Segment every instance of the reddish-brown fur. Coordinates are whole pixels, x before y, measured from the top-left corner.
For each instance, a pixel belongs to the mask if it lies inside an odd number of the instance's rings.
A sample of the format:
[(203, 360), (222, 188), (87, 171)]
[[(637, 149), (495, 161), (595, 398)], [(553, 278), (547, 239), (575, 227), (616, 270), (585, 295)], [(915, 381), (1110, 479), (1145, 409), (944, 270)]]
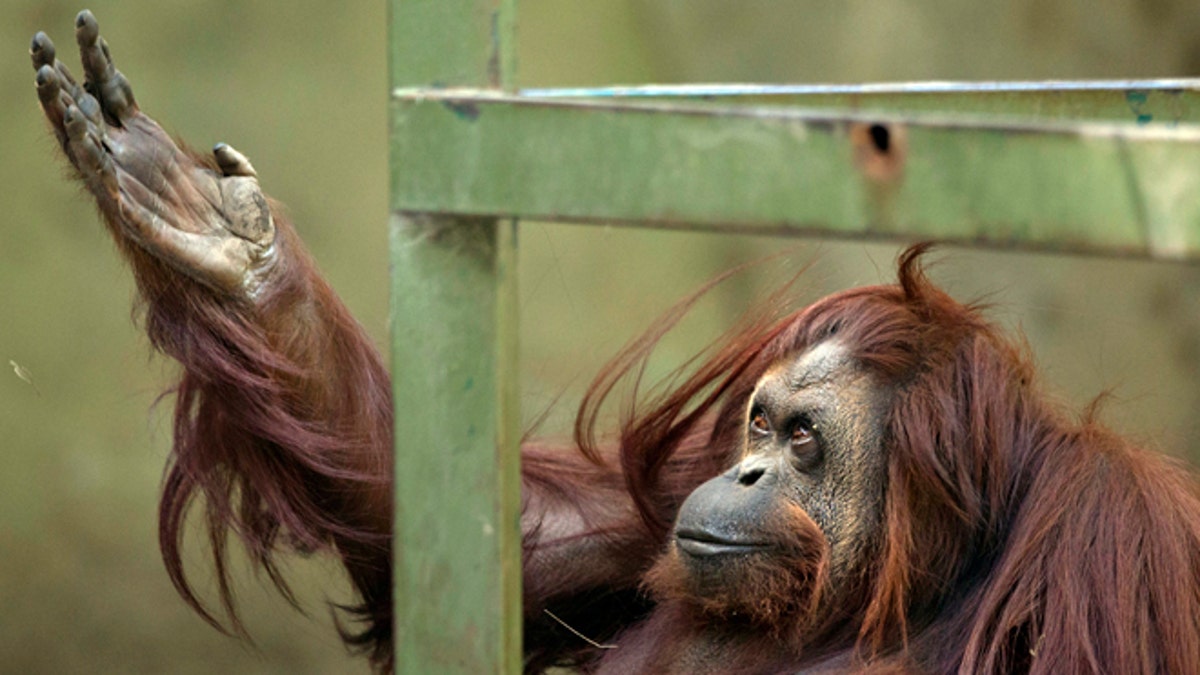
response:
[[(877, 672), (1200, 672), (1200, 501), (1194, 479), (1177, 463), (1137, 448), (1098, 425), (1089, 410), (1079, 421), (1061, 412), (1039, 389), (1025, 345), (1006, 338), (973, 307), (957, 303), (926, 280), (919, 263), (920, 246), (902, 256), (898, 285), (855, 289), (825, 299), (764, 330), (756, 328), (735, 337), (691, 379), (624, 423), (620, 452), (634, 500), (653, 539), (661, 541), (688, 485), (713, 474), (713, 462), (730, 463), (750, 387), (769, 365), (835, 333), (859, 361), (898, 389), (887, 423), (888, 482), (882, 552), (859, 604), (848, 608), (839, 625), (797, 634), (774, 646), (779, 659), (760, 661), (750, 669), (793, 671), (827, 658), (848, 668)], [(673, 620), (651, 617), (621, 648), (666, 650), (695, 633), (695, 612)], [(722, 664), (748, 664), (762, 656), (762, 640), (753, 640)], [(604, 654), (593, 666), (605, 672), (609, 663), (663, 664), (652, 657), (634, 658)]]
[[(573, 663), (588, 672), (866, 672), (1200, 673), (1200, 500), (1194, 480), (1181, 466), (1130, 444), (1097, 424), (1090, 410), (1077, 420), (1057, 409), (1040, 391), (1025, 346), (1004, 336), (974, 307), (957, 303), (925, 279), (918, 245), (901, 256), (898, 285), (851, 289), (772, 322), (781, 295), (691, 365), (690, 374), (642, 401), (637, 393), (647, 355), (696, 299), (687, 298), (603, 369), (582, 403), (573, 444), (528, 443), (523, 447), (526, 668)], [(76, 86), (42, 33), (30, 45), (40, 101), (56, 137), (99, 205), (119, 246), (134, 267), (152, 344), (184, 365), (175, 393), (174, 445), (160, 506), (160, 542), (169, 575), (187, 602), (213, 624), (241, 632), (227, 574), (227, 538), (233, 532), (289, 599), (275, 560), (277, 550), (331, 551), (343, 561), (361, 600), (347, 611), (362, 627), (342, 634), (384, 670), (391, 664), (391, 510), (392, 406), (388, 376), (374, 347), (319, 275), (277, 205), (272, 259), (268, 220), (217, 188), (228, 169), (240, 180), (241, 194), (260, 196), (247, 160), (219, 146), (225, 169), (206, 155), (188, 154), (209, 171), (194, 171), (135, 104), (127, 81), (114, 69), (90, 12), (75, 21), (86, 73), (85, 88)], [(881, 508), (882, 531), (849, 576), (835, 565), (818, 524), (793, 503), (776, 524), (781, 555), (742, 564), (738, 588), (701, 595), (667, 548), (671, 525), (688, 493), (740, 457), (748, 396), (769, 367), (833, 336), (892, 396), (882, 448), (888, 469), (884, 495), (858, 495)], [(180, 547), (188, 508), (201, 496), (225, 623), (203, 606), (186, 578)], [(596, 441), (598, 412), (623, 378), (633, 379), (635, 395), (613, 440)], [(192, 242), (233, 243), (232, 253), (177, 246), (180, 231)], [(549, 618), (550, 614), (616, 649), (598, 649)]]
[[(820, 605), (821, 595), (827, 583), (828, 559), (827, 543), (817, 524), (798, 506), (788, 505), (785, 516), (768, 528), (781, 533), (784, 545), (769, 558), (755, 557), (733, 562), (726, 573), (739, 580), (739, 586), (718, 589), (714, 592), (698, 588), (686, 572), (677, 551), (673, 549), (661, 557), (644, 578), (644, 583), (660, 603), (678, 603), (688, 612), (701, 619), (720, 621), (740, 620), (759, 627), (774, 639), (784, 643), (803, 641), (805, 632), (815, 629), (822, 618), (814, 614)], [(748, 594), (743, 592), (746, 587), (753, 590)]]
[[(640, 377), (642, 360), (692, 300), (685, 301), (654, 331), (635, 343), (601, 374), (581, 409), (575, 446), (580, 452), (531, 441), (525, 447), (527, 668), (570, 662), (592, 671), (618, 672), (627, 664), (669, 664), (696, 631), (713, 631), (710, 609), (697, 609), (667, 561), (650, 578), (661, 603), (657, 605), (638, 588), (663, 548), (675, 513), (691, 489), (728, 466), (737, 455), (746, 398), (768, 365), (836, 333), (858, 360), (898, 390), (888, 421), (889, 477), (882, 551), (854, 604), (836, 617), (810, 617), (802, 610), (823, 588), (802, 588), (759, 570), (764, 594), (800, 593), (770, 606), (779, 623), (766, 632), (729, 621), (708, 645), (728, 670), (767, 672), (801, 669), (817, 661), (875, 672), (1200, 672), (1200, 505), (1192, 478), (1174, 463), (1129, 445), (1090, 419), (1072, 420), (1041, 395), (1026, 351), (984, 320), (978, 308), (957, 303), (925, 280), (916, 247), (901, 259), (899, 285), (848, 290), (774, 322), (755, 320), (717, 346), (679, 386), (629, 408), (613, 444), (594, 441), (598, 409), (621, 377)], [(280, 251), (287, 267), (255, 305), (234, 303), (180, 276), (137, 248), (126, 244), (145, 301), (146, 323), (154, 346), (182, 362), (185, 374), (176, 389), (175, 446), (161, 504), (161, 542), (169, 573), (186, 600), (213, 622), (185, 579), (179, 545), (187, 507), (201, 493), (224, 608), (238, 630), (225, 562), (227, 533), (233, 531), (286, 594), (273, 560), (276, 549), (332, 550), (342, 558), (363, 602), (350, 610), (365, 626), (346, 641), (367, 649), (378, 667), (389, 667), (391, 636), (390, 539), (391, 405), (387, 375), (374, 348), (319, 276), (276, 207)], [(596, 639), (616, 641), (617, 650), (596, 650), (546, 619), (545, 608)], [(820, 564), (797, 578), (823, 579)]]
[[(363, 628), (342, 630), (346, 643), (366, 650), (374, 662), (386, 665), (391, 653), (391, 391), (389, 377), (376, 349), (319, 274), (278, 204), (273, 206), (282, 271), (254, 304), (232, 300), (178, 273), (120, 235), (119, 225), (106, 218), (135, 272), (147, 331), (154, 347), (181, 362), (184, 372), (175, 388), (174, 447), (165, 476), (160, 508), (160, 546), (171, 580), (187, 602), (215, 627), (245, 634), (237, 616), (227, 568), (227, 534), (236, 533), (252, 558), (290, 601), (291, 593), (274, 557), (281, 546), (302, 551), (332, 550), (340, 557), (362, 602), (342, 608)], [(181, 546), (188, 507), (201, 495), (221, 604), (229, 626), (203, 606), (185, 576)], [(198, 163), (213, 167), (209, 156), (188, 152)]]

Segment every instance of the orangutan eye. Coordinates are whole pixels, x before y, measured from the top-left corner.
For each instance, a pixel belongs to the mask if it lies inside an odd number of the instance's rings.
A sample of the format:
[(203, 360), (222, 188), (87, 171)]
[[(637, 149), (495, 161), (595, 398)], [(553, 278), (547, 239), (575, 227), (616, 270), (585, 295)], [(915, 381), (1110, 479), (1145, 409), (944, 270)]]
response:
[(793, 429), (791, 439), (791, 444), (794, 448), (810, 444), (814, 439), (813, 431), (807, 422), (798, 422)]
[(764, 436), (770, 433), (770, 424), (764, 413), (757, 409), (751, 412), (750, 428), (751, 432), (759, 436)]
[(790, 445), (793, 464), (799, 471), (807, 473), (814, 471), (822, 464), (824, 455), (820, 441), (811, 423), (805, 416), (791, 425)]

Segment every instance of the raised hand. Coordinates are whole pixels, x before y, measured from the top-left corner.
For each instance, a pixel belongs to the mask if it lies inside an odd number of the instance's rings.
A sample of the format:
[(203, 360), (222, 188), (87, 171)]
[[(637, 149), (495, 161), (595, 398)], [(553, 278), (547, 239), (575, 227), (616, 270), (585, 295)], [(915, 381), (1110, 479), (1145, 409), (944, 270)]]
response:
[(42, 31), (33, 36), (31, 54), (41, 107), (65, 153), (96, 200), (119, 243), (135, 245), (179, 271), (221, 293), (253, 300), (276, 265), (275, 228), (266, 198), (259, 187), (255, 171), (245, 156), (224, 143), (216, 145), (211, 159), (179, 147), (159, 125), (139, 109), (128, 81), (115, 67), (93, 14), (85, 10), (76, 17), (76, 37), (85, 74), (81, 87), (57, 57), (54, 44)]

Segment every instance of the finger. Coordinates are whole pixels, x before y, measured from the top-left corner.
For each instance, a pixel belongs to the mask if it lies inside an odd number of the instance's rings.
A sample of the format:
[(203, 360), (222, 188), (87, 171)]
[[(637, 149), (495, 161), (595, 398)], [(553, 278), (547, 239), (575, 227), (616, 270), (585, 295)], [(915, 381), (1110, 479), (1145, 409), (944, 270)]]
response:
[(67, 150), (68, 137), (64, 117), (68, 108), (72, 106), (92, 123), (95, 131), (102, 135), (104, 127), (100, 126), (101, 118), (98, 104), (93, 97), (79, 89), (81, 96), (77, 101), (69, 92), (64, 90), (61, 73), (50, 65), (43, 64), (38, 69), (35, 79), (38, 95), (45, 115), (52, 127), (62, 147)]
[(224, 176), (239, 176), (256, 177), (257, 173), (247, 158), (241, 153), (227, 144), (219, 143), (214, 146), (213, 153)]
[(101, 191), (111, 196), (116, 194), (116, 175), (112, 159), (100, 140), (95, 126), (76, 105), (68, 105), (63, 113), (63, 125), (69, 142), (68, 149), (74, 164), (79, 170), (88, 184), (98, 195)]
[(50, 38), (43, 32), (39, 31), (33, 38), (31, 42), (30, 55), (35, 70), (40, 70), (42, 66), (51, 66), (58, 75), (60, 87), (74, 98), (81, 98), (83, 91), (76, 82), (66, 65), (56, 58), (56, 49)]
[(137, 108), (131, 87), (125, 77), (114, 67), (106, 41), (100, 35), (97, 21), (90, 11), (84, 10), (76, 17), (76, 36), (85, 72), (85, 88), (97, 99), (106, 119), (115, 126), (121, 126), (123, 121), (136, 112)]
[(225, 228), (233, 235), (259, 245), (268, 245), (274, 237), (274, 227), (269, 205), (255, 178), (246, 176), (231, 176), (220, 181), (221, 211), (225, 219)]
[(105, 135), (105, 128), (103, 112), (99, 103), (96, 98), (84, 90), (80, 90), (79, 94), (76, 97), (76, 103), (82, 112), (94, 126), (94, 130), (103, 138)]
[(53, 66), (56, 60), (56, 49), (51, 39), (44, 32), (40, 31), (32, 38), (30, 50), (30, 55), (35, 71), (39, 70), (42, 66)]
[(63, 124), (63, 117), (67, 106), (73, 103), (69, 95), (61, 89), (59, 76), (51, 65), (42, 65), (38, 70), (35, 80), (38, 96), (45, 115), (61, 144), (65, 149), (67, 138)]
[[(89, 94), (75, 83), (65, 65), (58, 61), (54, 44), (44, 32), (38, 32), (31, 41), (30, 55), (35, 69), (38, 73), (37, 80), (39, 95), (45, 109), (48, 102), (53, 103), (58, 91), (63, 91), (71, 101), (76, 103), (84, 114), (95, 124), (100, 125), (102, 116), (98, 102)], [(57, 127), (61, 125), (61, 113), (65, 105), (56, 105), (51, 120)], [(46, 91), (46, 96), (42, 96), (43, 84), (53, 79), (52, 87)], [(51, 116), (51, 111), (47, 109), (47, 115)]]

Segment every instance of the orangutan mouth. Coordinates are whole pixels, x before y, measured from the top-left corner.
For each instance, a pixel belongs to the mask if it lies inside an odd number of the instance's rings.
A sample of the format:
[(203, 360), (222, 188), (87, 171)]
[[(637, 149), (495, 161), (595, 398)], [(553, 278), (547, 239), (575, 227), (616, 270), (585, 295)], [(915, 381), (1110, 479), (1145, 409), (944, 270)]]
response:
[(751, 541), (742, 541), (721, 537), (705, 531), (690, 529), (684, 529), (675, 532), (675, 542), (678, 549), (684, 553), (694, 557), (702, 557), (724, 555), (741, 555), (768, 550), (770, 546), (763, 543)]

